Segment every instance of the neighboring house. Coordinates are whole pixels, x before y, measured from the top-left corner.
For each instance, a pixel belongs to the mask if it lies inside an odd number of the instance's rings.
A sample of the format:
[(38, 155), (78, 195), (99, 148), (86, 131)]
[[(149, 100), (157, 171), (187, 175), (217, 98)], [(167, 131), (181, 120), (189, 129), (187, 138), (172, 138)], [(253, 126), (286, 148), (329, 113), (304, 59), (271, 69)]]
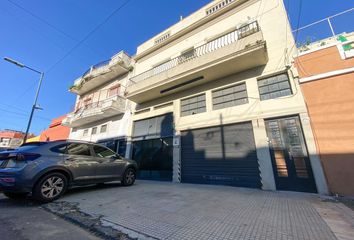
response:
[(350, 33), (322, 40), (302, 47), (299, 56), (295, 62), (299, 72), (301, 87), (308, 109), (317, 146), (322, 162), (327, 179), (330, 193), (348, 196), (354, 196), (354, 93), (354, 33)]
[(77, 95), (77, 98), (74, 110), (63, 120), (63, 125), (69, 126), (71, 129), (69, 137), (71, 139), (84, 140), (98, 142), (106, 145), (120, 154), (125, 156), (126, 148), (126, 137), (127, 137), (131, 114), (129, 109), (130, 105), (125, 97), (125, 88), (128, 76), (132, 68), (131, 58), (126, 53), (122, 51), (108, 60), (91, 67), (86, 73), (75, 81), (74, 85), (69, 90)]
[(39, 141), (46, 141), (63, 140), (67, 139), (69, 137), (70, 129), (69, 127), (65, 126), (62, 125), (62, 121), (66, 118), (66, 115), (59, 117), (52, 120), (50, 126), (49, 124), (49, 128), (41, 132), (40, 136)]
[[(16, 148), (20, 146), (22, 144), (25, 133), (21, 131), (7, 129), (0, 131), (0, 148)], [(30, 138), (34, 136), (33, 134), (29, 134), (28, 138)]]
[[(235, 186), (260, 188), (268, 190), (285, 190), (327, 193), (327, 187), (321, 163), (318, 157), (307, 111), (296, 73), (291, 65), (292, 57), (296, 49), (285, 9), (282, 1), (274, 0), (261, 1), (253, 0), (218, 0), (212, 2), (139, 46), (136, 53), (133, 75), (129, 80), (126, 98), (135, 103), (128, 143), (130, 156), (138, 162), (140, 169), (139, 178), (191, 183), (221, 184)], [(92, 124), (79, 129), (92, 131)], [(92, 135), (87, 131), (87, 139)]]
[(40, 137), (42, 136), (39, 135), (31, 138), (28, 138), (26, 141), (27, 143), (32, 142), (36, 142), (40, 141)]

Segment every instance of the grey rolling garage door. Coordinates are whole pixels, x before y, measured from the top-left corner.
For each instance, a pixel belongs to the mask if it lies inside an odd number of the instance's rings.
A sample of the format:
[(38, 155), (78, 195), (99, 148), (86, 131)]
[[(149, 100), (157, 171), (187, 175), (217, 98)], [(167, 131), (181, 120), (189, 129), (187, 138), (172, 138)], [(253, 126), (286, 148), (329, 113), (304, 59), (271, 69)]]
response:
[(252, 126), (251, 122), (247, 122), (230, 125), (225, 125), (214, 127), (185, 131), (181, 135), (181, 178), (182, 182), (191, 183), (201, 183), (227, 185), (244, 187), (261, 188), (261, 181)]

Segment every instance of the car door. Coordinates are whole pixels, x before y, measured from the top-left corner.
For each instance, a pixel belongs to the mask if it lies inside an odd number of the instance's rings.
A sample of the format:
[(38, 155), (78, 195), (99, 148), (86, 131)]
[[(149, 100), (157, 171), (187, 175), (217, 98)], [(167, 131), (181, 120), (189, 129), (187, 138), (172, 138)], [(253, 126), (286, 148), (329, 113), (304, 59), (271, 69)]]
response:
[(110, 178), (108, 179), (118, 178), (122, 176), (124, 169), (125, 163), (124, 159), (120, 157), (114, 152), (110, 149), (100, 145), (93, 145), (93, 151), (95, 155), (95, 158), (98, 163), (96, 167), (96, 175), (100, 178)]
[(72, 172), (74, 181), (84, 182), (92, 180), (96, 178), (95, 173), (95, 169), (98, 164), (97, 159), (93, 156), (90, 144), (80, 143), (68, 143), (64, 157), (64, 161), (67, 168)]

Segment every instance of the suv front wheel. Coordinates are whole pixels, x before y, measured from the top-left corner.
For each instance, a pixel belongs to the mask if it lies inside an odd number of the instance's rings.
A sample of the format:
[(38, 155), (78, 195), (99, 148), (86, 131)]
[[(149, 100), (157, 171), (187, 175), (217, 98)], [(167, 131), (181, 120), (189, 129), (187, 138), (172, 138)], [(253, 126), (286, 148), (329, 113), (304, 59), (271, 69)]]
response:
[(61, 173), (55, 172), (53, 173), (48, 174), (41, 178), (35, 186), (33, 192), (33, 196), (35, 200), (42, 202), (50, 202), (55, 200), (59, 198), (64, 194), (66, 190), (68, 185), (68, 181), (66, 176)]
[(123, 186), (130, 186), (134, 184), (136, 177), (136, 173), (134, 169), (130, 168), (128, 168), (125, 172), (123, 176), (122, 183)]

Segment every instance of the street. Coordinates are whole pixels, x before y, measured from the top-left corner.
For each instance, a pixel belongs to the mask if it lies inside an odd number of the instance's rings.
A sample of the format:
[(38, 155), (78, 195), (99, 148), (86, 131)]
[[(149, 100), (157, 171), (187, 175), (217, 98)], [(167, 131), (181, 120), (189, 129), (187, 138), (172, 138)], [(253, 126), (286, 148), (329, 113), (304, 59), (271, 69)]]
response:
[(16, 201), (8, 199), (0, 192), (0, 240), (40, 240), (44, 239), (59, 240), (65, 239), (86, 240), (98, 240), (99, 238), (77, 226), (66, 221), (44, 210), (38, 205), (27, 199), (22, 201)]

